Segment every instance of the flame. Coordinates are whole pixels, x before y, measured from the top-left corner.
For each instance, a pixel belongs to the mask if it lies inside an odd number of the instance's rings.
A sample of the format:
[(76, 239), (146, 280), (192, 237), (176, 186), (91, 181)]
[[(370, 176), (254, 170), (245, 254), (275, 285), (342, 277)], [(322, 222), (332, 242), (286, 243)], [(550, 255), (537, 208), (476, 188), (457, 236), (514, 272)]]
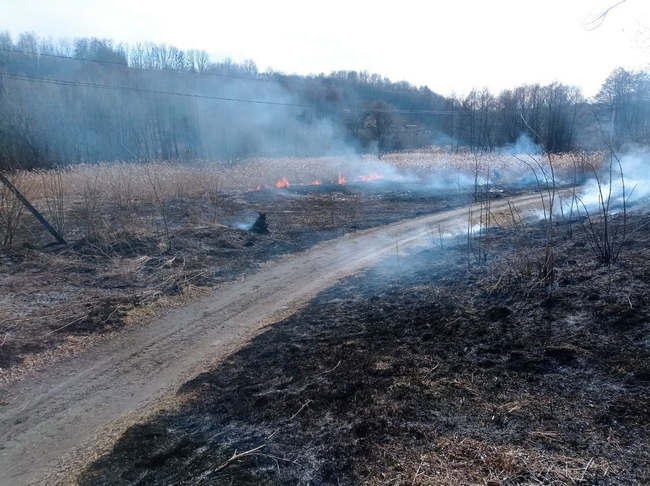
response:
[(382, 175), (376, 172), (374, 172), (368, 175), (362, 175), (358, 177), (358, 180), (362, 182), (368, 182), (383, 179)]
[[(362, 175), (358, 176), (353, 179), (356, 182), (369, 182), (384, 179), (383, 175), (377, 172), (373, 172), (366, 175)], [(285, 188), (290, 187), (291, 184), (286, 176), (284, 176), (275, 183), (275, 187), (280, 188)], [(337, 183), (340, 185), (346, 184), (349, 181), (339, 171)], [(266, 186), (263, 184), (261, 184), (256, 186), (255, 190), (258, 191), (264, 190)], [(322, 184), (321, 180), (317, 179), (312, 181), (310, 185), (320, 185)]]

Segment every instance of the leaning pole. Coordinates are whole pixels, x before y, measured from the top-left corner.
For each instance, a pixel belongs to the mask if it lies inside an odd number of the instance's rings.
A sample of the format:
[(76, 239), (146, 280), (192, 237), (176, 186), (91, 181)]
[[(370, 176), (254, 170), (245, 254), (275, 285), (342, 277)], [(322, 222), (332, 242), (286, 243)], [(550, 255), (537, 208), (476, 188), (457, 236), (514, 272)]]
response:
[(56, 240), (60, 244), (66, 245), (67, 243), (63, 237), (59, 233), (43, 216), (21, 193), (0, 170), (0, 181), (11, 190), (14, 194), (42, 225)]

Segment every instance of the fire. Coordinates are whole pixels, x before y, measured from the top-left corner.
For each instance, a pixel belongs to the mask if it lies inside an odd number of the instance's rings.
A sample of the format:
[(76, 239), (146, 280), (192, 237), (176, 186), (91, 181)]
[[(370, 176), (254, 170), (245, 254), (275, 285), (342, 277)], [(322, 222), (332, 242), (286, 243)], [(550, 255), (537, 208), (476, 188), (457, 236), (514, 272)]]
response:
[[(383, 175), (377, 172), (373, 172), (366, 175), (359, 175), (350, 180), (356, 182), (369, 182), (384, 179)], [(284, 176), (275, 183), (275, 187), (280, 188), (287, 188), (291, 186), (290, 182), (286, 176)], [(337, 184), (342, 185), (348, 183), (348, 179), (343, 176), (342, 172), (338, 172)], [(256, 186), (255, 190), (260, 191), (268, 187), (267, 185), (261, 184)], [(315, 179), (310, 183), (314, 186), (322, 185), (321, 180)]]
[(358, 180), (362, 182), (368, 182), (383, 179), (382, 175), (376, 172), (374, 172), (368, 175), (362, 175), (358, 177)]

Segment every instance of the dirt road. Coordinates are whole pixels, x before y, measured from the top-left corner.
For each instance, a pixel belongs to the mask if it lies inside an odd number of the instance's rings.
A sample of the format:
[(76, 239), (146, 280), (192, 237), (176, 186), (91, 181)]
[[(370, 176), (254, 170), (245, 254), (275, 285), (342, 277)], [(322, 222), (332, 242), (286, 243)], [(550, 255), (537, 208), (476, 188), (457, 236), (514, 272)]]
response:
[[(108, 435), (110, 430), (121, 429), (136, 415), (153, 406), (166, 396), (172, 395), (180, 384), (226, 357), (267, 325), (291, 313), (299, 306), (340, 279), (374, 263), (382, 256), (404, 250), (408, 247), (431, 242), (439, 225), (446, 231), (461, 231), (467, 227), (467, 207), (358, 232), (320, 244), (304, 252), (285, 256), (267, 263), (255, 274), (223, 286), (212, 294), (184, 308), (175, 310), (149, 325), (126, 330), (115, 340), (35, 375), (9, 388), (6, 403), (0, 404), (0, 485), (54, 484), (66, 474), (64, 465), (74, 462), (75, 453), (93, 448)], [(534, 206), (539, 202), (539, 195), (529, 195), (510, 199), (519, 209)], [(492, 202), (492, 211), (508, 209), (507, 199)]]

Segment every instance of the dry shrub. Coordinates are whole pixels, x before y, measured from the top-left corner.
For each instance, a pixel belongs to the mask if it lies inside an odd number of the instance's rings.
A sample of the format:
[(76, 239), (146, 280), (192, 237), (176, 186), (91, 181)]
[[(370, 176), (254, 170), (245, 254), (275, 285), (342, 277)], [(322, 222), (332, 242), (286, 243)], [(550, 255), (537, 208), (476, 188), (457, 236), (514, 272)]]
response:
[(99, 233), (99, 229), (101, 225), (99, 214), (101, 193), (100, 195), (99, 179), (98, 174), (85, 180), (81, 186), (81, 205), (79, 210), (79, 214), (86, 238), (91, 239), (97, 237)]
[(114, 168), (105, 172), (104, 182), (108, 199), (114, 202), (120, 210), (127, 211), (133, 208), (137, 198), (137, 194), (134, 174), (132, 168), (121, 164), (116, 164)]
[[(616, 262), (627, 241), (628, 233), (627, 221), (630, 190), (626, 191), (625, 176), (621, 160), (612, 149), (604, 164), (595, 165), (588, 161), (584, 163), (593, 176), (597, 187), (597, 203), (595, 208), (591, 208), (583, 201), (582, 197), (576, 195), (578, 213), (583, 212), (585, 216), (585, 222), (584, 226), (588, 241), (593, 253), (601, 263), (608, 265)], [(612, 189), (618, 179), (621, 189), (620, 202)]]
[(64, 169), (54, 169), (47, 171), (40, 172), (42, 186), (41, 190), (47, 211), (47, 216), (49, 221), (54, 227), (60, 235), (64, 236), (65, 232), (66, 214), (66, 196), (64, 188)]
[[(11, 189), (3, 184), (0, 184), (0, 244), (5, 247), (10, 247), (16, 242), (23, 224), (23, 218), (25, 210), (24, 206)], [(7, 176), (11, 183), (21, 192), (27, 192), (32, 182), (24, 172), (17, 172)]]
[(160, 215), (162, 221), (165, 238), (168, 245), (170, 244), (169, 219), (167, 204), (167, 198), (169, 197), (168, 186), (164, 187), (170, 182), (165, 177), (165, 173), (156, 170), (156, 166), (151, 166), (148, 164), (144, 166), (145, 175), (150, 187), (149, 187), (152, 200)]

